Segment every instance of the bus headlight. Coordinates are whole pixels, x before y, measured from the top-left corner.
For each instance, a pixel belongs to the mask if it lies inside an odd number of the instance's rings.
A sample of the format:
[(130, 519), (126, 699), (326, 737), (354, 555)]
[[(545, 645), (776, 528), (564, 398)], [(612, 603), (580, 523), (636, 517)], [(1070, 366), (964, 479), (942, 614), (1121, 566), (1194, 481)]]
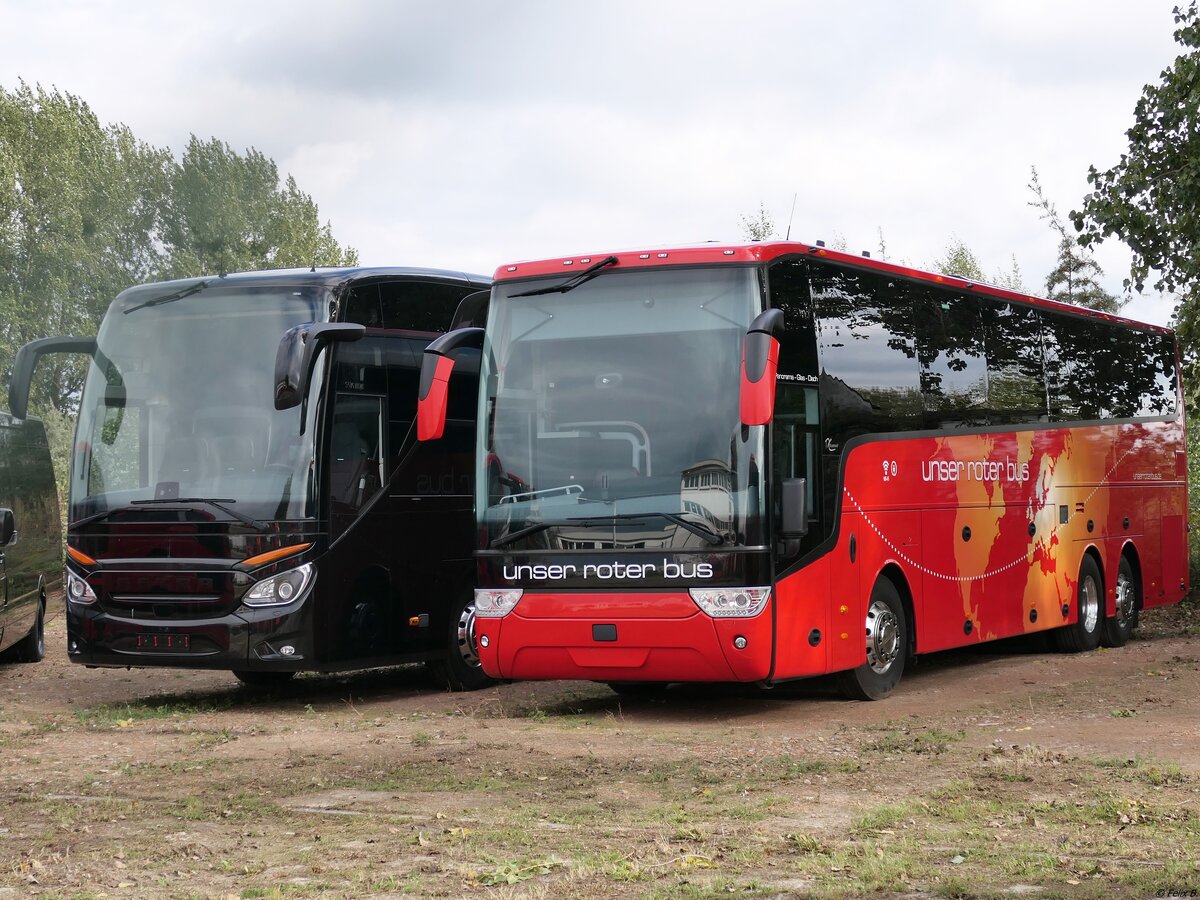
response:
[(242, 601), (247, 606), (257, 607), (288, 604), (298, 598), (313, 579), (313, 565), (309, 563), (262, 580), (258, 582), (247, 592)]
[(758, 615), (764, 608), (771, 592), (771, 587), (744, 587), (721, 589), (690, 589), (689, 594), (702, 611), (714, 618), (749, 618)]
[(65, 569), (67, 587), (66, 591), (68, 599), (72, 602), (81, 605), (91, 605), (97, 601), (97, 596), (86, 580), (78, 576), (69, 569)]
[(474, 594), (475, 614), (480, 617), (493, 618), (500, 618), (505, 616), (513, 610), (523, 595), (523, 589), (475, 589)]

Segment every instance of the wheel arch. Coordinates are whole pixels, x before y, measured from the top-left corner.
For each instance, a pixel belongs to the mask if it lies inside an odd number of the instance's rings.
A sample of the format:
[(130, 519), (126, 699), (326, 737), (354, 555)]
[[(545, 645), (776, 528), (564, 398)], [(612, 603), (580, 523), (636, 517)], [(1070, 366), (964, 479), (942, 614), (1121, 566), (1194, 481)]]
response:
[(1123, 559), (1130, 563), (1136, 582), (1136, 610), (1141, 611), (1144, 607), (1144, 576), (1140, 554), (1134, 541), (1128, 539), (1122, 548), (1118, 563)]
[(900, 565), (893, 561), (885, 564), (872, 583), (872, 587), (881, 578), (886, 578), (892, 583), (901, 599), (908, 625), (907, 632), (907, 656), (912, 657), (917, 651), (916, 633), (917, 634), (914, 599), (908, 579)]

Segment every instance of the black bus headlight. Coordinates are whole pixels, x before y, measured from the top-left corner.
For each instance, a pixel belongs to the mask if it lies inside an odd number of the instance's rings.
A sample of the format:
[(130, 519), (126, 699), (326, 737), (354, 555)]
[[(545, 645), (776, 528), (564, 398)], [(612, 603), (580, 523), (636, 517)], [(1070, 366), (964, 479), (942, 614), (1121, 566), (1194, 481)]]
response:
[(67, 597), (71, 602), (81, 605), (93, 605), (97, 600), (97, 596), (86, 580), (78, 576), (68, 568), (66, 572)]
[(242, 601), (246, 606), (258, 607), (288, 604), (296, 600), (314, 579), (313, 565), (309, 563), (259, 581), (245, 594)]

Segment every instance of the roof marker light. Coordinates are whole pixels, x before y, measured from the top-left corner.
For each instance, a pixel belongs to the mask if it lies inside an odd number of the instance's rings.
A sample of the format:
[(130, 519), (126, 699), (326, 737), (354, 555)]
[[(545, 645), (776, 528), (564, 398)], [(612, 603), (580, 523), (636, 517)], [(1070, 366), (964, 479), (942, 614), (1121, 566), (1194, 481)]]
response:
[(509, 267), (505, 270), (509, 272), (513, 272), (517, 271), (517, 266), (510, 266)]
[(580, 261), (581, 264), (586, 264), (592, 262), (591, 258), (581, 258)]
[(650, 254), (646, 253), (642, 253), (644, 254), (639, 254), (639, 259), (648, 259), (650, 258)]
[(658, 258), (663, 259), (668, 258), (668, 253), (658, 253), (657, 256)]
[(562, 265), (567, 266), (573, 265), (574, 261), (572, 260), (563, 260)]
[(818, 247), (822, 247), (822, 248), (826, 246), (826, 244), (824, 240), (817, 240), (816, 242), (816, 246)]
[(728, 249), (727, 249), (723, 251), (724, 256), (725, 255), (734, 255), (735, 251)]

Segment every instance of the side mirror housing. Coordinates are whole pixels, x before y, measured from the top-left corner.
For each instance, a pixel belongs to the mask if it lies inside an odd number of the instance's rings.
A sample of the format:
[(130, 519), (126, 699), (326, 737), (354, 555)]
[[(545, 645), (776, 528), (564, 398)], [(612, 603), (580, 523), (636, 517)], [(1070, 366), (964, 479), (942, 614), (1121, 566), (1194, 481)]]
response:
[(277, 351), (274, 375), (274, 403), (276, 409), (283, 410), (299, 406), (305, 400), (318, 353), (326, 343), (361, 340), (365, 334), (365, 325), (349, 323), (306, 323), (290, 328), (281, 338)]
[(462, 348), (482, 349), (485, 329), (478, 327), (467, 327), (450, 331), (436, 339), (426, 347), (422, 361), (417, 410), (417, 436), (419, 441), (437, 440), (443, 436), (446, 421), (449, 393), (449, 383), (454, 367), (453, 353)]
[(97, 348), (96, 338), (92, 337), (67, 337), (63, 336), (40, 339), (27, 343), (19, 349), (14, 359), (9, 390), (9, 409), (16, 418), (23, 419), (28, 415), (28, 402), (32, 379), (38, 360), (42, 355), (53, 353), (81, 353), (94, 356)]
[(740, 385), (740, 418), (743, 425), (764, 425), (770, 423), (774, 410), (776, 373), (778, 364), (779, 342), (773, 335), (784, 325), (783, 311), (777, 309), (768, 309), (756, 317), (747, 332), (744, 341)]
[(0, 546), (7, 546), (13, 541), (16, 536), (16, 529), (14, 515), (12, 510), (8, 508), (0, 508)]
[(805, 478), (788, 478), (781, 481), (781, 537), (786, 540), (802, 538), (808, 531), (807, 487)]

